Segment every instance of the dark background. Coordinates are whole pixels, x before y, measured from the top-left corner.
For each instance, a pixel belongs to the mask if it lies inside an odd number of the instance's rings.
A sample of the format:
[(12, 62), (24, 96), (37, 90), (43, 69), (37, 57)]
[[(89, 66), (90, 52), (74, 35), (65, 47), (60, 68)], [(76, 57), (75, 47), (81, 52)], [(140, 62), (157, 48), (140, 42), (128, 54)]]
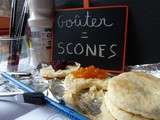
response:
[[(119, 4), (128, 4), (129, 6), (129, 18), (127, 48), (127, 57), (126, 64), (131, 65), (138, 64), (153, 63), (160, 62), (160, 9), (159, 4), (160, 6), (160, 1), (158, 0), (151, 1), (149, 0), (91, 0), (91, 5), (94, 6), (100, 5)], [(82, 5), (82, 0), (56, 0), (56, 7), (81, 7)]]

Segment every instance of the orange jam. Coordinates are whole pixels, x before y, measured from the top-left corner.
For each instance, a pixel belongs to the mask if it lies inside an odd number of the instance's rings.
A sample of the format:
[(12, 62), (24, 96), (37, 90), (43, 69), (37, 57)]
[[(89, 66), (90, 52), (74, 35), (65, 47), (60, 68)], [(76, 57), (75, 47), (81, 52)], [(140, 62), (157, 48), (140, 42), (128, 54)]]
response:
[(94, 66), (90, 66), (88, 67), (84, 67), (86, 68), (82, 67), (80, 68), (76, 71), (72, 72), (73, 76), (77, 78), (87, 78), (85, 79), (92, 78), (103, 79), (107, 78), (108, 74), (106, 70), (97, 68)]

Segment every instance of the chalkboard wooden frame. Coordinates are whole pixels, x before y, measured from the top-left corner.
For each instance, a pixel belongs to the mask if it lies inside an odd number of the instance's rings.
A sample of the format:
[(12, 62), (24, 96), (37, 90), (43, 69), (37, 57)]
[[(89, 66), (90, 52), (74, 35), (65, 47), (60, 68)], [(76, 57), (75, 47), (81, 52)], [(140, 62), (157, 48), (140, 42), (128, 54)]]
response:
[[(125, 24), (124, 29), (125, 27), (124, 34), (124, 41), (123, 39), (124, 43), (123, 48), (122, 52), (123, 50), (122, 61), (121, 68), (116, 70), (108, 69), (107, 68), (108, 72), (115, 73), (119, 73), (124, 72), (125, 67), (126, 53), (126, 44), (127, 38), (128, 22), (128, 5), (124, 4), (125, 5), (110, 5), (104, 6), (90, 7), (85, 1), (84, 8), (72, 8), (58, 9), (57, 12), (73, 11), (84, 10), (88, 10), (103, 9), (107, 9), (114, 8), (112, 9), (117, 8), (124, 8), (126, 10), (125, 13)], [(55, 37), (56, 39), (56, 35), (55, 33)], [(56, 46), (52, 47), (55, 48), (55, 47)], [(54, 55), (53, 58), (54, 60)]]

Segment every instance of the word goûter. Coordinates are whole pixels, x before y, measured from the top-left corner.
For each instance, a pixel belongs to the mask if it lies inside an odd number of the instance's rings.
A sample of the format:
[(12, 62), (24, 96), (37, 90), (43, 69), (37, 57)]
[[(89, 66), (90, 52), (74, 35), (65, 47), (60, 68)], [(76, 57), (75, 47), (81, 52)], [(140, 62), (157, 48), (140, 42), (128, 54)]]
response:
[[(114, 26), (114, 23), (109, 21), (109, 20), (106, 19), (106, 17), (97, 18), (90, 15), (89, 11), (88, 10), (84, 16), (82, 16), (78, 15), (78, 14), (73, 17), (72, 17), (68, 19), (66, 19), (67, 17), (63, 15), (60, 15), (57, 19), (57, 24), (59, 28), (67, 28), (78, 27), (82, 27), (97, 28), (102, 26), (106, 27), (110, 27)], [(84, 18), (86, 19), (83, 19)]]

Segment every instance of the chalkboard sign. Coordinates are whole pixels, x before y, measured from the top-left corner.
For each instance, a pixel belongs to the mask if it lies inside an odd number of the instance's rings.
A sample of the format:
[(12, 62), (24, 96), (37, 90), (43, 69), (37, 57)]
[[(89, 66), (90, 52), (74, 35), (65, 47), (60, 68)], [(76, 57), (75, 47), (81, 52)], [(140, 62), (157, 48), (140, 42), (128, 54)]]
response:
[(112, 72), (120, 72), (124, 70), (125, 58), (126, 39), (127, 31), (128, 11), (128, 7), (125, 5), (113, 5), (115, 6), (95, 7), (90, 7), (86, 9), (81, 8), (73, 9), (58, 10), (56, 14), (55, 25), (55, 33), (54, 52), (53, 59), (54, 61), (59, 60), (66, 60), (79, 62), (83, 66), (95, 65), (95, 66), (106, 69)]

